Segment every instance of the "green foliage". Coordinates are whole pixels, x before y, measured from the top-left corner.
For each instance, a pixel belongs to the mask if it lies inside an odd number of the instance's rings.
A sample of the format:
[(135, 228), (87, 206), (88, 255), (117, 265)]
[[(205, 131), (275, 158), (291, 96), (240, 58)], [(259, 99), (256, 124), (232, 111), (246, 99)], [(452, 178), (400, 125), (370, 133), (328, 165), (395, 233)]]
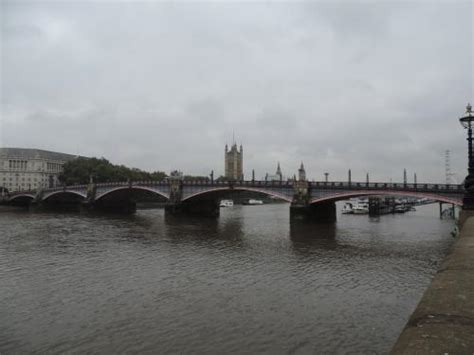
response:
[(86, 184), (90, 182), (90, 176), (92, 176), (94, 181), (98, 183), (107, 182), (114, 182), (132, 180), (132, 181), (149, 180), (163, 180), (167, 175), (163, 172), (158, 171), (151, 173), (134, 168), (129, 168), (123, 165), (114, 165), (104, 158), (87, 158), (79, 157), (79, 158), (69, 161), (63, 165), (63, 173), (59, 176), (59, 180), (67, 185)]

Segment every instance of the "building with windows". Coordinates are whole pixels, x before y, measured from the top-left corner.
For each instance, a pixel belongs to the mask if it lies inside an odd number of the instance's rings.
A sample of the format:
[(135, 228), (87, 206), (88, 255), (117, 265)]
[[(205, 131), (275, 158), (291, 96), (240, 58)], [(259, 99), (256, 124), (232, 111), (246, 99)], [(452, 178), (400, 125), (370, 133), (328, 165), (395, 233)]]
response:
[(239, 151), (235, 142), (234, 143), (229, 151), (227, 143), (225, 149), (225, 177), (229, 180), (243, 180), (244, 176), (243, 175), (243, 148), (240, 144), (240, 151)]
[(276, 173), (274, 175), (266, 173), (265, 180), (268, 181), (283, 181), (283, 175), (280, 167), (280, 163), (278, 161)]
[(62, 167), (64, 163), (77, 157), (73, 155), (42, 150), (37, 149), (19, 148), (0, 148), (0, 189), (3, 188), (9, 191), (30, 190), (41, 188), (45, 188), (58, 186), (59, 182), (58, 178), (62, 171)]

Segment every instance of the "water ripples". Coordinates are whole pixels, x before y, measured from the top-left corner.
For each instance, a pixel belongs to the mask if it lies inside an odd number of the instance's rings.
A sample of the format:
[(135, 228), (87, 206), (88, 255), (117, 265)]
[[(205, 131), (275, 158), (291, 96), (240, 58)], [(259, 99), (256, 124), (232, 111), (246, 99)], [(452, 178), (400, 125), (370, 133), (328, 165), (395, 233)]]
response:
[(452, 223), (435, 218), (437, 209), (426, 208), (406, 215), (386, 216), (374, 221), (362, 216), (341, 216), (335, 225), (305, 225), (288, 223), (288, 205), (258, 206), (227, 208), (218, 221), (209, 220), (165, 218), (163, 210), (144, 210), (131, 217), (66, 214), (1, 213), (0, 221), (0, 354), (31, 352), (57, 354), (66, 352), (79, 353), (258, 353), (294, 354), (309, 353), (383, 353), (389, 350), (450, 246)]

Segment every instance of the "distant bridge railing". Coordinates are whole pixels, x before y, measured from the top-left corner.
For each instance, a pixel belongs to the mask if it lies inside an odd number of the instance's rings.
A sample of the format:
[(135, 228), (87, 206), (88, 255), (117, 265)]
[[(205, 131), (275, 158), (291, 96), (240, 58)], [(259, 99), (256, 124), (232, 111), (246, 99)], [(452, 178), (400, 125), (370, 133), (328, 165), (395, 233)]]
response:
[(375, 190), (379, 189), (384, 190), (393, 190), (416, 191), (424, 190), (429, 191), (453, 191), (460, 192), (464, 191), (464, 186), (460, 184), (452, 184), (412, 183), (396, 183), (374, 182), (370, 183), (364, 182), (310, 182), (308, 186), (312, 187), (334, 189), (362, 189)]

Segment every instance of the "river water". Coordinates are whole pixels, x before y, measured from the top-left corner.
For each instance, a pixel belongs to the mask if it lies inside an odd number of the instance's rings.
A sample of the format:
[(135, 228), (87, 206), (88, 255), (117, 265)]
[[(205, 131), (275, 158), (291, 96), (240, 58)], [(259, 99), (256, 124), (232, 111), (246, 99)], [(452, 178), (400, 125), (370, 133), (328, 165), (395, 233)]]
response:
[(135, 216), (97, 216), (74, 214), (0, 212), (0, 351), (1, 355), (31, 352), (40, 353), (190, 353), (353, 354), (388, 353), (452, 243), (453, 220), (439, 220), (437, 205), (421, 207), (415, 212), (371, 219), (366, 216), (342, 215), (334, 225), (291, 225), (287, 204), (261, 206), (237, 206), (223, 210), (219, 220), (165, 218), (163, 210), (139, 210)]

